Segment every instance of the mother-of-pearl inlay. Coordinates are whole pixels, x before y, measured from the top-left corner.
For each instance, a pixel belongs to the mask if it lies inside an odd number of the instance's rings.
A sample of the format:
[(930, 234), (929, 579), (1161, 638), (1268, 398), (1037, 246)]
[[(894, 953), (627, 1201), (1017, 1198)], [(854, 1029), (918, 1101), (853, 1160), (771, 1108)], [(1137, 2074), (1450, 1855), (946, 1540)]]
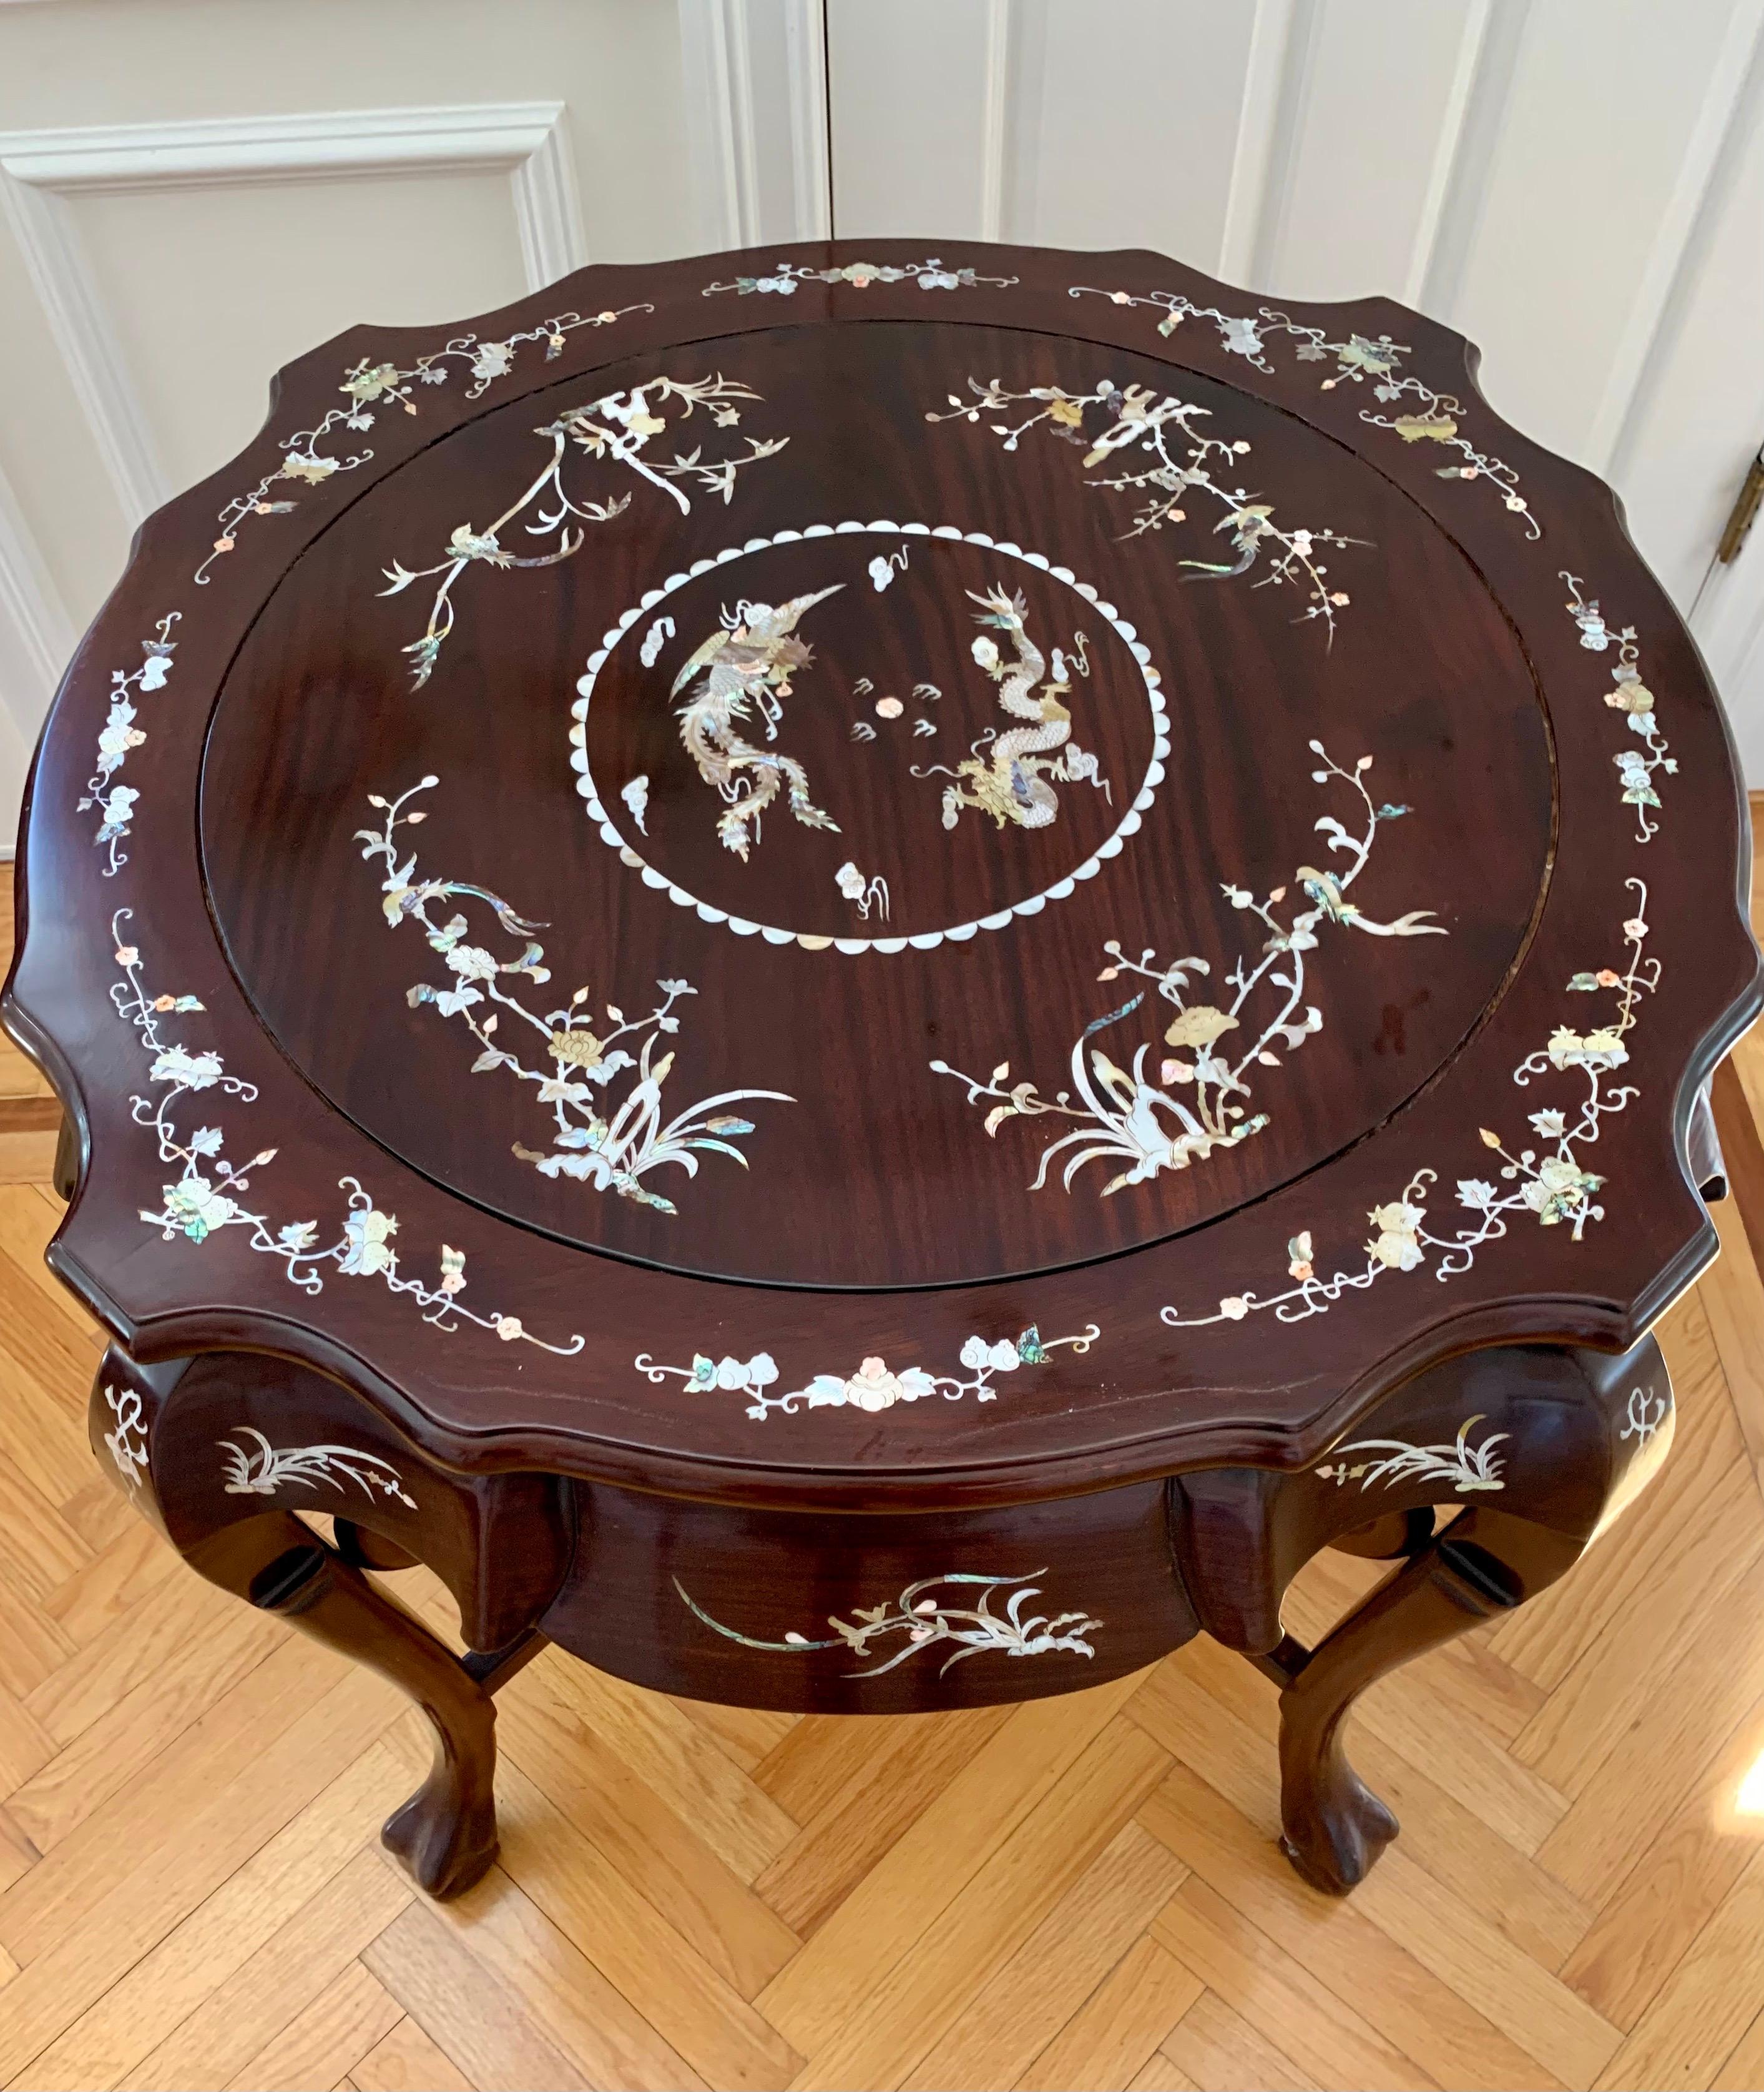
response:
[[(1122, 850), (1156, 797), (1170, 747), (1162, 680), (1135, 626), (1091, 584), (1038, 551), (954, 526), (880, 521), (816, 524), (753, 538), (670, 575), (622, 614), (589, 659), (572, 709), (571, 760), (579, 793), (603, 841), (646, 883), (709, 923), (721, 923), (738, 936), (759, 936), (769, 943), (851, 954), (923, 950), (1005, 927), (1014, 917), (1037, 914), (1050, 901), (1062, 901)], [(613, 817), (622, 796), (623, 780), (597, 780), (589, 764), (587, 723), (597, 681), (612, 655), (633, 629), (649, 620), (663, 603), (698, 577), (776, 545), (854, 536), (868, 538), (954, 541), (983, 548), (1005, 562), (1018, 562), (1048, 574), (1070, 590), (1121, 638), (1138, 667), (1153, 728), (1152, 757), (1113, 831), (1098, 847), (1059, 880), (992, 913), (907, 936), (828, 936), (735, 914), (688, 890), (633, 846), (634, 827)]]

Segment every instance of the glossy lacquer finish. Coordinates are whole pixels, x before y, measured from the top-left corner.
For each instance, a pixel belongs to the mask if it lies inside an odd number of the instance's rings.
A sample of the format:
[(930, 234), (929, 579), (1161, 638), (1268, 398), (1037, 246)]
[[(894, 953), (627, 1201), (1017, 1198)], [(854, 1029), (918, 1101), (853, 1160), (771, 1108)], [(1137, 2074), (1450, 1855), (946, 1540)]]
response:
[[(1472, 392), (1459, 344), (1376, 305), (1265, 319), (1155, 257), (1016, 255), (903, 275), (743, 292), (738, 266), (619, 272), (474, 330), (497, 353), (430, 361), (452, 336), (354, 336), (288, 373), (269, 430), (241, 465), (162, 513), (76, 664), (44, 746), (26, 846), (32, 906), (11, 1000), (19, 1026), (72, 1063), (97, 1169), (57, 1252), (128, 1332), (170, 1347), (266, 1320), (482, 1459), (552, 1454), (628, 1477), (762, 1465), (773, 1482), (1034, 1467), (1064, 1482), (1150, 1471), (1209, 1446), (1303, 1454), (1403, 1366), (1500, 1333), (1627, 1342), (1708, 1252), (1711, 1234), (1678, 1161), (1690, 1091), (1751, 1007), (1755, 960), (1732, 897), (1740, 810), (1723, 728), (1687, 639), (1596, 484), (1501, 426)], [(177, 1096), (181, 1133), (218, 1121), (231, 1161), (277, 1147), (239, 1207), (344, 1245), (351, 1175), (423, 1299), (349, 1271), (248, 1249), (244, 1226), (164, 1242), (134, 1215), (163, 1210), (167, 1167), (128, 1111), (154, 1053), (110, 1007), (119, 904), (147, 996), (197, 995), (205, 1018), (162, 1017), (158, 1040), (213, 1050), (256, 1096)], [(1640, 962), (1615, 1111), (1572, 1152), (1604, 1183), (1563, 1220), (1558, 1183), (1494, 1219), (1457, 1202), (1459, 1180), (1528, 1193), (1480, 1133), (1545, 1158), (1530, 1114), (1581, 1109), (1585, 1068), (1515, 1074), (1559, 1030), (1610, 1031), (1627, 991), (1567, 985)], [(962, 1382), (962, 1346), (1034, 1326), (1047, 1338), (1100, 1333), (1013, 1375), (1000, 1398), (749, 1414), (745, 1394), (638, 1370), (770, 1355), (772, 1399), (871, 1359)], [(700, 695), (699, 746), (798, 763), (813, 825), (764, 763), (722, 774), (776, 785), (742, 857), (717, 835), (731, 802), (681, 738)], [(485, 1070), (455, 960), (518, 962), (533, 942), (551, 979), (500, 974), (495, 985), (543, 1021), (586, 987), (570, 1043), (504, 1008)], [(1024, 822), (944, 797), (1020, 726), (1044, 746)], [(1624, 783), (1651, 754), (1573, 597), (1612, 633), (1628, 626), (1671, 760), (1626, 804)], [(175, 645), (166, 681), (133, 693), (139, 746), (95, 774), (113, 674), (138, 672), (147, 642)], [(718, 1142), (613, 1186), (578, 1140), (624, 1114), (624, 1160), (674, 1130)], [(781, 633), (702, 655), (728, 613), (838, 586)], [(450, 953), (383, 910), (387, 877), (482, 888), (429, 902)], [(1301, 914), (1313, 918), (1296, 998), (1264, 971), (1221, 1033), (1242, 981)], [(138, 790), (115, 877), (86, 786)], [(1400, 1204), (1394, 1263), (1367, 1259), (1368, 1212)], [(382, 855), (354, 837), (426, 776)], [(1024, 652), (972, 595), (1022, 595)]]
[[(1087, 486), (1083, 452), (1047, 424), (1008, 452), (984, 424), (926, 422), (971, 371), (1082, 395), (1104, 377), (1156, 396), (1157, 364), (1017, 331), (927, 322), (780, 328), (698, 344), (692, 374), (739, 376), (741, 433), (789, 443), (685, 514), (615, 460), (569, 455), (577, 481), (631, 503), (568, 560), (537, 573), (468, 568), (454, 586), (458, 620), (420, 689), (404, 653), (434, 584), (376, 595), (383, 566), (434, 558), (439, 518), (480, 518), (505, 508), (551, 447), (533, 427), (574, 400), (571, 386), (505, 407), (431, 448), (352, 506), (279, 586), (225, 680), (203, 772), (203, 857), (219, 926), (257, 1011), (327, 1100), (438, 1182), (569, 1239), (698, 1274), (847, 1287), (927, 1285), (1035, 1273), (1180, 1234), (1301, 1174), (1384, 1121), (1448, 1060), (1514, 965), (1540, 899), (1550, 836), (1548, 735), (1524, 655), (1466, 558), (1382, 477), (1286, 417), (1212, 383), (1195, 387), (1197, 426), (1250, 444), (1223, 468), (1355, 542), (1316, 556), (1349, 602), (1308, 620), (1304, 577), (1269, 589), (1269, 551), (1238, 580), (1179, 562), (1223, 551), (1212, 512), (1126, 539), (1139, 497)], [(380, 910), (381, 858), (358, 865), (372, 793), (394, 797), (431, 773), (424, 828), (398, 832), (399, 864), (491, 890), (535, 927), (551, 981), (524, 1003), (548, 1011), (581, 985), (597, 1042), (608, 1001), (639, 1022), (664, 979), (684, 979), (662, 1111), (747, 1088), (783, 1094), (732, 1107), (754, 1125), (692, 1179), (665, 1164), (637, 1180), (672, 1210), (534, 1169), (556, 1128), (529, 1082), (468, 1074), (482, 1042), (406, 990), (448, 971)], [(1224, 1007), (1230, 968), (1260, 961), (1269, 926), (1220, 890), (1287, 888), (1277, 918), (1309, 906), (1300, 867), (1343, 868), (1315, 824), (1333, 816), (1358, 841), (1377, 806), (1395, 804), (1348, 896), (1370, 923), (1425, 910), (1425, 936), (1319, 935), (1296, 1000), (1269, 972), (1215, 1049), (1234, 1067), (1272, 1022), (1321, 1020), (1299, 1059), (1276, 1032), (1229, 1097), (1252, 1137), (1104, 1195), (1139, 1158), (1113, 1152), (1031, 1191), (1043, 1146), (1083, 1122), (1045, 1117), (984, 1137), (984, 1113), (935, 1062), (1073, 1091), (1072, 1044), (1094, 1022), (1093, 1047), (1126, 1068), (1148, 1043), (1154, 1085), (1175, 1009), (1143, 975), (1102, 980), (1110, 940), (1203, 963), (1187, 1000)], [(692, 664), (750, 602), (784, 606), (831, 591), (799, 612), (774, 725), (730, 671), (741, 737), (802, 767), (810, 826), (784, 786), (732, 849), (717, 831), (728, 803), (696, 761), (723, 702)], [(945, 810), (964, 759), (1009, 771), (1015, 734), (1045, 797)], [(585, 722), (598, 820), (569, 788), (570, 713), (586, 663), (601, 655)], [(1023, 602), (1025, 695), (984, 671), (972, 643), (1020, 651), (985, 606)], [(605, 648), (607, 628), (668, 577), (785, 531), (668, 591)], [(528, 939), (466, 898), (469, 938), (516, 959)], [(651, 354), (599, 374), (596, 386), (651, 384), (678, 359)], [(626, 862), (626, 851), (729, 919), (706, 921)], [(548, 1041), (504, 1011), (501, 1042), (536, 1065)], [(1036, 555), (901, 531), (904, 523), (980, 532)], [(1316, 739), (1347, 775), (1314, 783)], [(855, 518), (896, 527), (802, 536)], [(1076, 750), (1096, 774), (1061, 777)], [(734, 447), (713, 424), (693, 443)]]
[[(426, 1887), (460, 1887), (494, 1850), (488, 1693), (542, 1634), (645, 1684), (774, 1706), (880, 1711), (1023, 1697), (1132, 1670), (1204, 1627), (1282, 1679), (1288, 1849), (1325, 1887), (1357, 1880), (1394, 1828), (1339, 1754), (1341, 1718), (1371, 1678), (1559, 1575), (1659, 1463), (1672, 1407), (1649, 1325), (1713, 1252), (1701, 1091), (1759, 1001), (1758, 960), (1737, 903), (1744, 810), (1723, 721), (1684, 628), (1628, 542), (1608, 490), (1504, 426), (1476, 392), (1464, 343), (1393, 305), (1268, 308), (1159, 257), (884, 245), (590, 271), (508, 311), (447, 331), (358, 330), (292, 365), (247, 455), (158, 515), (67, 677), (33, 774), (8, 1023), (50, 1071), (71, 1117), (71, 1211), (51, 1256), (116, 1340), (93, 1395), (94, 1444), (202, 1574), (387, 1670), (430, 1709), (441, 1745), (435, 1777), (387, 1834)], [(1279, 1593), (1306, 1555), (1331, 1543), (1409, 1562), (1315, 1653), (1282, 1637)], [(359, 1573), (419, 1557), (449, 1580), (480, 1659), (450, 1669)], [(330, 1551), (288, 1519), (302, 1507), (344, 1518)]]

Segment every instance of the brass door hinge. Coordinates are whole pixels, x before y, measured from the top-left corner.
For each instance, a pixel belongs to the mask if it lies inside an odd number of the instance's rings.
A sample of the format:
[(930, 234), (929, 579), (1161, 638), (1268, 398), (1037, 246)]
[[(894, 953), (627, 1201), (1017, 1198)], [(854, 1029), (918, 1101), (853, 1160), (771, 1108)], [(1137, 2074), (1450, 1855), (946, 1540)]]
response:
[(1764, 501), (1764, 450), (1761, 450), (1751, 464), (1720, 537), (1715, 557), (1719, 564), (1731, 564), (1737, 555)]

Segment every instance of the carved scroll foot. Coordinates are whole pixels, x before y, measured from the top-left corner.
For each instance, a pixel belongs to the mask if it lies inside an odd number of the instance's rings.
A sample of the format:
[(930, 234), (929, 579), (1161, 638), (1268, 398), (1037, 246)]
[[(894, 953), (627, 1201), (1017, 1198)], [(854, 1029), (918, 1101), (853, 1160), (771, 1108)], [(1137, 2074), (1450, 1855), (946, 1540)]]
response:
[(1559, 1576), (1581, 1553), (1585, 1542), (1511, 1516), (1478, 1509), (1465, 1515), (1373, 1593), (1323, 1640), (1282, 1695), (1282, 1848), (1303, 1879), (1324, 1891), (1343, 1895), (1363, 1879), (1399, 1827), (1391, 1813), (1363, 1783), (1346, 1757), (1340, 1733), (1354, 1701), (1368, 1687), (1398, 1666), (1515, 1606)]
[[(464, 1892), (481, 1879), (497, 1856), (498, 1840), (493, 1794), (454, 1753), (444, 1739), (439, 1746), (435, 1766), (423, 1786), (386, 1820), (380, 1841), (428, 1894), (441, 1900)], [(493, 1766), (495, 1743), (487, 1722), (480, 1747), (484, 1758)]]
[(1302, 1843), (1291, 1830), (1284, 1830), (1279, 1843), (1283, 1853), (1308, 1885), (1329, 1894), (1342, 1895), (1362, 1881), (1400, 1828), (1394, 1814), (1361, 1781), (1338, 1750), (1331, 1778), (1322, 1783), (1310, 1809)]
[(435, 1733), (434, 1768), (421, 1788), (384, 1825), (382, 1840), (429, 1894), (443, 1898), (463, 1892), (486, 1873), (498, 1851), (494, 1795), (494, 1704), (470, 1672), (426, 1630), (291, 1515), (278, 1512), (227, 1528), (186, 1550), (186, 1558), (204, 1576), (391, 1680), (422, 1707)]

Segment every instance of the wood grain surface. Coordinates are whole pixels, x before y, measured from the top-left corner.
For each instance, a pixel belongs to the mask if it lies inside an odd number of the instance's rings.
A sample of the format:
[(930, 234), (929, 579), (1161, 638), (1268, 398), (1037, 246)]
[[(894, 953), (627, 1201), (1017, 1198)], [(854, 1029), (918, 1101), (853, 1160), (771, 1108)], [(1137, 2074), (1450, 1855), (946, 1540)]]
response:
[[(1627, 1348), (1710, 1257), (1718, 1237), (1685, 1173), (1684, 1130), (1695, 1093), (1758, 1004), (1758, 957), (1732, 897), (1742, 811), (1724, 726), (1682, 626), (1627, 541), (1606, 489), (1502, 425), (1476, 394), (1467, 344), (1389, 304), (1238, 312), (1234, 294), (1161, 257), (979, 249), (937, 272), (820, 249), (598, 271), (452, 335), (357, 330), (283, 373), (270, 424), (241, 460), (162, 510), (71, 669), (40, 756), (25, 836), (26, 936), (6, 1011), (81, 1120), (83, 1178), (54, 1264), (141, 1360), (233, 1345), (281, 1353), (347, 1380), (432, 1457), (479, 1472), (526, 1465), (682, 1493), (845, 1510), (1023, 1500), (1227, 1460), (1305, 1464), (1407, 1373), (1464, 1346), (1528, 1339)], [(1165, 978), (1097, 979), (1103, 944), (1204, 957), (1214, 1001), (1267, 927), (1234, 894), (1318, 907), (1317, 1030), (1246, 1070), (1261, 1130), (1104, 1195), (1110, 1161), (1031, 1191), (1047, 1117), (986, 1118), (931, 1059), (1042, 1098), (1101, 1072), (1083, 1028)], [(569, 1175), (539, 1101), (486, 1048), (436, 1001), (477, 931), (412, 928), (395, 890), (408, 875), (480, 887), (507, 904), (495, 958), (539, 942), (560, 1005), (580, 983), (602, 1029), (646, 1011), (646, 980), (690, 978), (677, 1032), (647, 1035), (666, 1100), (776, 1089), (716, 1108), (729, 1144), (665, 1175), (676, 1215)], [(1004, 719), (966, 620), (1013, 544), (1061, 564), (1115, 609), (1079, 598), (1095, 663), (1057, 699), (1123, 795), (1146, 752), (1134, 646), (1155, 658), (1172, 749), (1141, 828), (1080, 881), (1110, 802), (1069, 774), (1040, 830), (943, 802), (888, 719), (852, 701), (935, 683), (949, 723), (918, 748), (954, 756)], [(677, 745), (673, 684), (714, 616), (740, 618), (745, 560), (771, 593), (842, 586), (802, 617), (820, 654), (763, 718), (843, 819), (837, 838), (772, 808), (745, 863), (714, 837), (720, 796)], [(692, 1382), (693, 1358), (772, 1360), (780, 1394), (884, 1368), (955, 1377), (962, 1349), (1036, 1333), (1049, 1348), (992, 1399), (828, 1403), (754, 1421), (738, 1390)], [(1451, 935), (1374, 938), (1329, 915), (1309, 739), (1378, 782), (1365, 918), (1433, 908)], [(1524, 1156), (1536, 1115), (1577, 1104), (1583, 1077), (1549, 1042), (1615, 1022), (1625, 972), (1642, 978), (1571, 1217)], [(570, 767), (571, 689), (604, 651), (582, 759), (651, 778), (655, 884), (595, 835)], [(965, 900), (975, 934), (895, 953), (824, 949), (846, 835), (925, 939)], [(694, 578), (691, 564), (812, 520), (939, 523), (993, 541), (920, 540), (881, 588), (838, 536), (754, 551)], [(1138, 1011), (1113, 1020), (1108, 1043), (1176, 1091), (1186, 1040)], [(1215, 445), (1163, 466), (1122, 443), (1169, 400)], [(385, 864), (357, 855), (367, 802), (433, 776)], [(1368, 1258), (1366, 1215), (1409, 1206), (1433, 1238), (1416, 1266)], [(1035, 568), (1024, 615), (1070, 659), (1079, 615)], [(785, 920), (783, 946), (717, 919), (750, 891)], [(267, 1150), (218, 1225), (184, 1209)], [(1538, 1196), (1482, 1232), (1462, 1186)], [(678, 594), (652, 685), (628, 650)], [(1632, 726), (1643, 676), (1675, 768)], [(1309, 1284), (1330, 1288), (1295, 1325), (1270, 1303)], [(171, 1112), (172, 1163), (130, 1100)], [(1642, 762), (1655, 813), (1636, 808), (1620, 757)], [(197, 1084), (168, 1044), (225, 1071)], [(112, 784), (135, 795), (101, 841)]]
[[(278, 587), (224, 682), (201, 784), (204, 867), (227, 951), (261, 1018), (322, 1094), (397, 1156), (449, 1189), (567, 1239), (686, 1273), (797, 1286), (901, 1288), (1031, 1276), (1189, 1231), (1310, 1170), (1381, 1124), (1443, 1068), (1502, 990), (1541, 906), (1553, 822), (1547, 733), (1533, 676), (1496, 601), (1461, 552), (1372, 467), (1273, 409), (1213, 382), (1186, 387), (1291, 515), (1318, 517), (1357, 542), (1325, 561), (1353, 590), (1333, 640), (1291, 581), (1273, 590), (1184, 571), (1170, 530), (1122, 538), (1138, 501), (1092, 488), (1074, 447), (1048, 440), (1006, 452), (988, 429), (924, 418), (971, 371), (1082, 395), (1102, 376), (1154, 393), (1169, 374), (1152, 361), (999, 328), (902, 324), (775, 329), (612, 365), (592, 389), (621, 392), (675, 369), (744, 380), (743, 430), (789, 443), (744, 472), (730, 501), (633, 508), (555, 567), (462, 575), (457, 625), (421, 689), (400, 647), (426, 610), (420, 592), (374, 593), (389, 560), (433, 554), (440, 523), (496, 512), (549, 452), (534, 429), (582, 393), (578, 383), (486, 414), (354, 503)], [(528, 1083), (471, 1076), (478, 1043), (405, 991), (446, 973), (409, 928), (391, 938), (355, 832), (426, 774), (425, 825), (399, 833), (417, 871), (489, 888), (536, 923), (554, 985), (529, 1004), (550, 1010), (584, 984), (598, 1037), (608, 1001), (635, 1017), (664, 977), (685, 979), (665, 1104), (759, 1086), (785, 1096), (753, 1105), (740, 1154), (643, 1178), (668, 1212), (531, 1166), (552, 1134)], [(1393, 938), (1323, 930), (1293, 1017), (1317, 1008), (1321, 1030), (1255, 1077), (1238, 1109), (1269, 1121), (1253, 1138), (1103, 1196), (1130, 1161), (1107, 1157), (1031, 1191), (1041, 1151), (1071, 1120), (1019, 1120), (989, 1139), (962, 1083), (932, 1074), (933, 1061), (1072, 1093), (1074, 1041), (1144, 990), (1144, 1005), (1092, 1039), (1123, 1064), (1144, 1042), (1160, 1062), (1173, 1009), (1143, 976), (1102, 979), (1109, 940), (1206, 966), (1195, 1002), (1229, 1001), (1232, 966), (1259, 964), (1270, 930), (1220, 889), (1304, 891), (1296, 867), (1348, 865), (1317, 823), (1363, 832), (1366, 810), (1347, 779), (1312, 782), (1317, 738), (1347, 770), (1368, 754), (1376, 802), (1412, 810), (1381, 826), (1352, 899), (1373, 922), (1425, 910), (1446, 934)], [(577, 681), (609, 625), (670, 574), (776, 531), (877, 517), (984, 530), (1054, 556), (1114, 604), (1150, 652), (1168, 700), (1162, 776), (1117, 858), (1093, 859), (1136, 803), (1153, 759), (1153, 713), (1129, 646), (1071, 585), (984, 547), (860, 533), (789, 541), (711, 568), (638, 620), (594, 680), (586, 753), (609, 815), (650, 865), (716, 910), (814, 939), (912, 939), (986, 918), (1096, 870), (1036, 914), (925, 949), (854, 953), (732, 933), (644, 884), (569, 789), (568, 739)], [(717, 838), (723, 802), (682, 744), (677, 679), (743, 599), (777, 605), (832, 587), (797, 630), (812, 656), (781, 698), (776, 749), (800, 764), (831, 828), (804, 828), (780, 794), (741, 858)], [(952, 767), (1022, 724), (971, 657), (979, 597), (1019, 594), (1043, 663), (1084, 635), (1090, 674), (1068, 670), (1063, 707), (1109, 788), (1058, 780), (1045, 827), (940, 810)], [(888, 883), (888, 920), (861, 918), (834, 882), (845, 861)], [(1289, 998), (1269, 982), (1236, 1023), (1246, 1048)], [(474, 942), (521, 954), (486, 907), (457, 896)], [(678, 627), (646, 667), (639, 645), (663, 609)], [(637, 776), (649, 781), (642, 832), (617, 795)], [(867, 567), (903, 551), (910, 562), (879, 592)], [(770, 751), (755, 704), (740, 730)]]

